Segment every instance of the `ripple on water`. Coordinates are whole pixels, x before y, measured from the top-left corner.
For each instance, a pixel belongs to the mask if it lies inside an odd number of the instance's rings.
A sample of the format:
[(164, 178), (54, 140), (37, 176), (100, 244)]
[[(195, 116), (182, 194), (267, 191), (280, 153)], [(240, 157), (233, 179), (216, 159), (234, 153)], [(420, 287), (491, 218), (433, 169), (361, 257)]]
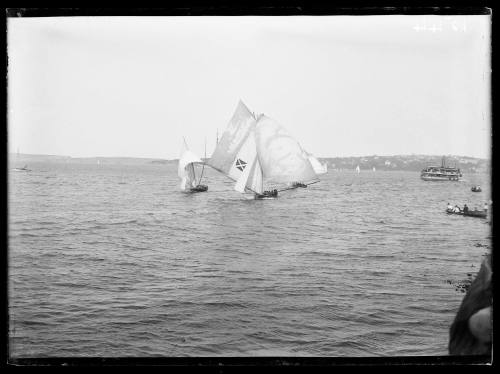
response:
[(479, 220), (455, 219), (444, 214), (444, 204), (449, 202), (481, 204), (486, 195), (472, 197), (466, 184), (461, 189), (451, 184), (430, 184), (419, 180), (418, 173), (388, 172), (361, 174), (354, 179), (352, 173), (330, 172), (307, 189), (284, 193), (276, 200), (262, 201), (246, 200), (232, 190), (232, 183), (208, 168), (205, 172), (210, 187), (208, 193), (192, 195), (179, 193), (175, 165), (109, 166), (102, 168), (87, 165), (65, 166), (49, 163), (42, 168), (50, 173), (10, 179), (9, 212), (9, 303), (11, 351), (14, 356), (187, 356), (369, 356), (446, 354), (448, 330), (463, 296), (447, 280), (462, 280), (475, 264), (476, 272), (490, 241), (490, 227)]

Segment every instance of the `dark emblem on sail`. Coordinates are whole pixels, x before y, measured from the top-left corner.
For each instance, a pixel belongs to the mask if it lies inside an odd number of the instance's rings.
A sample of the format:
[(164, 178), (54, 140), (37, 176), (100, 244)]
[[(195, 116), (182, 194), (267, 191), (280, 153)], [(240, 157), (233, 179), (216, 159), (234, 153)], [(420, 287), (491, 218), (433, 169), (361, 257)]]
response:
[(240, 159), (239, 158), (236, 162), (236, 167), (241, 171), (243, 171), (245, 168), (247, 163), (243, 161)]

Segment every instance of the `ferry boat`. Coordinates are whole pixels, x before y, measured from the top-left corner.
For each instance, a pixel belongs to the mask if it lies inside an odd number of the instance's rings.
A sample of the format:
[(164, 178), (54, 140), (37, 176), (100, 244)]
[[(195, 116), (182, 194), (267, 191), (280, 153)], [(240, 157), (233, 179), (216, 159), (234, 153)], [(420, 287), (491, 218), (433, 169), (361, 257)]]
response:
[(421, 179), (428, 181), (457, 181), (463, 176), (459, 168), (447, 167), (445, 164), (445, 157), (442, 157), (442, 166), (429, 166), (421, 171)]

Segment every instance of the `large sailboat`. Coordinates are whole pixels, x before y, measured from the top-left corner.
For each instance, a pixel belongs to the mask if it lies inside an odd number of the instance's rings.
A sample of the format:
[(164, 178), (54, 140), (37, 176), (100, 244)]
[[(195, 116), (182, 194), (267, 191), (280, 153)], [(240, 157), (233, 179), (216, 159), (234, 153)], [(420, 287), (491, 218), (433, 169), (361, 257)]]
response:
[(279, 191), (290, 189), (292, 184), (299, 182), (305, 185), (317, 182), (318, 178), (309, 160), (298, 143), (282, 126), (263, 114), (255, 115), (240, 101), (234, 114), (207, 164), (235, 181), (234, 189), (241, 193), (253, 192), (256, 199), (276, 198)]
[[(194, 153), (190, 151), (185, 140), (184, 140), (178, 167), (178, 175), (181, 179), (181, 183), (180, 187), (182, 191), (187, 192), (204, 192), (208, 190), (208, 186), (201, 184), (201, 180), (203, 176), (204, 166), (204, 162)], [(194, 164), (203, 164), (201, 174), (199, 180), (197, 180)]]

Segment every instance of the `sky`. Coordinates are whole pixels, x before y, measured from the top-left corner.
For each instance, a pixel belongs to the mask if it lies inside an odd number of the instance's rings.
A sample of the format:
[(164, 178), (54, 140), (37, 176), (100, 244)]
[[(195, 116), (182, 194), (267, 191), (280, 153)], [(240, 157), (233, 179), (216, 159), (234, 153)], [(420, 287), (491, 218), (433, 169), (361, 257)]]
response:
[(307, 151), (321, 157), (424, 154), (435, 155), (456, 155), (490, 158), (491, 138), (491, 115), (490, 16), (393, 16), (172, 17), (77, 17), (9, 18), (7, 26), (8, 82), (8, 150), (12, 152), (90, 157), (137, 157), (171, 159), (178, 158), (184, 137), (191, 150), (201, 156), (210, 156), (215, 146), (217, 132), (222, 135), (240, 99), (255, 113), (264, 113), (285, 127)]

